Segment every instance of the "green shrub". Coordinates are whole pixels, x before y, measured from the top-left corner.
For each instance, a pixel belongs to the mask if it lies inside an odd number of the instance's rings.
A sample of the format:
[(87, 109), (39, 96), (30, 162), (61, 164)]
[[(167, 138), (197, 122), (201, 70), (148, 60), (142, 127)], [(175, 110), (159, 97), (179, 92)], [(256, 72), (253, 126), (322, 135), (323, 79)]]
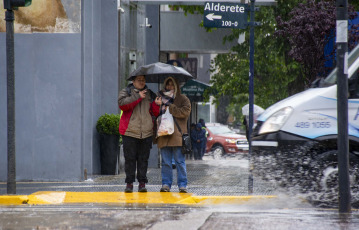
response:
[(97, 122), (96, 127), (98, 133), (103, 134), (116, 135), (120, 135), (119, 130), (119, 128), (120, 114), (109, 114), (105, 113), (104, 115), (100, 116)]

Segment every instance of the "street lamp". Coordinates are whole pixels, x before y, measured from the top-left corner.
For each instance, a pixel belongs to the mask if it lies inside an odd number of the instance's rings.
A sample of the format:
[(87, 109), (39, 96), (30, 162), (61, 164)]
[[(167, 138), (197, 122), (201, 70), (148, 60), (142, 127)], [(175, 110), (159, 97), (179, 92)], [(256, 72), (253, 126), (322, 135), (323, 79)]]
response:
[(17, 10), (19, 6), (20, 7), (26, 7), (31, 5), (32, 1), (33, 0), (4, 0), (4, 9), (11, 10)]
[(15, 75), (14, 68), (15, 70), (14, 46), (14, 14), (13, 10), (17, 10), (19, 6), (20, 7), (26, 7), (31, 5), (32, 0), (4, 0), (4, 9), (7, 10), (5, 15), (6, 25), (6, 49), (7, 71), (7, 143), (8, 159), (7, 192), (9, 194), (16, 194), (16, 172), (15, 131)]

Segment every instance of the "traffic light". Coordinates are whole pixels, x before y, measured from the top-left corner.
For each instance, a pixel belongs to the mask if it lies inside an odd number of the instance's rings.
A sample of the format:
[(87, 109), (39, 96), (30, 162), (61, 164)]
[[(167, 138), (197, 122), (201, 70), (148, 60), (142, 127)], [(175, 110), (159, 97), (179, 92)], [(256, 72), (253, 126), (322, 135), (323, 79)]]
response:
[(19, 6), (20, 7), (26, 7), (31, 5), (32, 1), (33, 0), (4, 0), (4, 9), (11, 10), (17, 10)]

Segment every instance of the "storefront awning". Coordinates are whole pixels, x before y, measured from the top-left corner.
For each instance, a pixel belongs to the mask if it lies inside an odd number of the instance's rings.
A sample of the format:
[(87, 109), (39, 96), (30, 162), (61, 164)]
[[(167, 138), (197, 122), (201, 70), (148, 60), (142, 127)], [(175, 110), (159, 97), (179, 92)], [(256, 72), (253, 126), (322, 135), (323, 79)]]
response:
[(185, 83), (185, 84), (181, 89), (181, 93), (185, 95), (189, 98), (191, 102), (199, 102), (204, 101), (204, 99), (203, 95), (205, 90), (211, 86), (205, 83), (201, 82), (197, 80), (190, 80)]

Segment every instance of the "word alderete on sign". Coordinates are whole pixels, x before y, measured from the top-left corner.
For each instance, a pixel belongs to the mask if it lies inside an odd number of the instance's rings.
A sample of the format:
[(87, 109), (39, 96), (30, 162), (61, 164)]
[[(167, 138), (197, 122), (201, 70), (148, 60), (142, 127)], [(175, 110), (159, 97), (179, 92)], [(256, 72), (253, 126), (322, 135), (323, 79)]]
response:
[(204, 19), (203, 23), (205, 27), (226, 28), (233, 28), (246, 29), (247, 25), (248, 6), (244, 4), (233, 3), (221, 2), (206, 2), (204, 6)]
[(205, 6), (204, 10), (222, 12), (242, 13), (246, 12), (245, 11), (245, 7), (242, 5), (221, 5), (221, 3), (207, 2), (205, 5)]

